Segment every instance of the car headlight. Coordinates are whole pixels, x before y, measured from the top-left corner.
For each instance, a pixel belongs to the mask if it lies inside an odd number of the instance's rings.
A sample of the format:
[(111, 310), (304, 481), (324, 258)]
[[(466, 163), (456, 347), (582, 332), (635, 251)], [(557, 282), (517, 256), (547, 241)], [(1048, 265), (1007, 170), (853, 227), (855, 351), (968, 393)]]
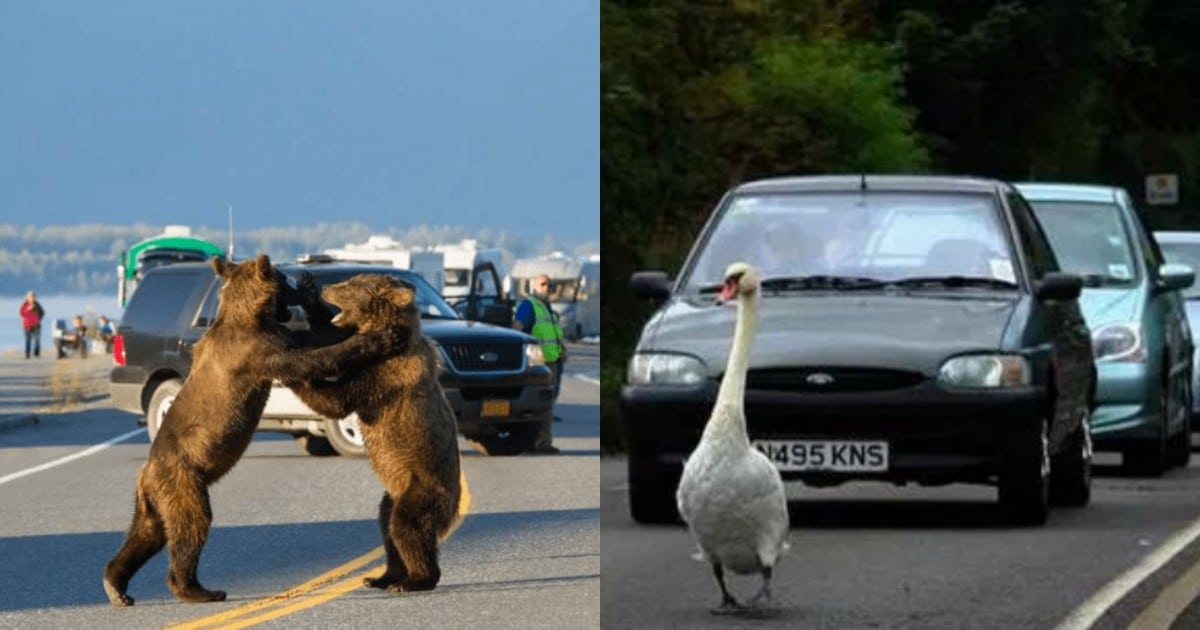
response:
[(1027, 359), (1018, 355), (967, 355), (948, 359), (939, 370), (938, 379), (941, 383), (956, 387), (994, 388), (1023, 386), (1029, 384), (1031, 371)]
[(1092, 331), (1092, 342), (1095, 361), (1116, 362), (1143, 362), (1147, 359), (1144, 345), (1142, 340), (1141, 327), (1139, 323), (1114, 323), (1101, 326)]
[(702, 361), (691, 355), (659, 353), (637, 353), (631, 359), (628, 367), (627, 378), (628, 384), (643, 385), (692, 386), (705, 382), (707, 376), (706, 370)]
[(545, 365), (544, 354), (540, 343), (530, 343), (525, 345), (525, 354), (527, 362), (530, 367), (536, 366)]

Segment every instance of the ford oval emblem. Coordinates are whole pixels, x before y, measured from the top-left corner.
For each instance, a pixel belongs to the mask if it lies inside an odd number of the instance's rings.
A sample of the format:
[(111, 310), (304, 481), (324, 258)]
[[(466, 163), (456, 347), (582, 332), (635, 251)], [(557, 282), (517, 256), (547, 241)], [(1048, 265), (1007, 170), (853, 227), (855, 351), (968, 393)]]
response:
[(834, 378), (829, 374), (821, 372), (816, 372), (807, 375), (805, 382), (810, 385), (817, 386), (828, 386), (834, 383)]
[(495, 362), (499, 359), (499, 355), (494, 352), (486, 352), (481, 355), (480, 358), (482, 361), (491, 363)]

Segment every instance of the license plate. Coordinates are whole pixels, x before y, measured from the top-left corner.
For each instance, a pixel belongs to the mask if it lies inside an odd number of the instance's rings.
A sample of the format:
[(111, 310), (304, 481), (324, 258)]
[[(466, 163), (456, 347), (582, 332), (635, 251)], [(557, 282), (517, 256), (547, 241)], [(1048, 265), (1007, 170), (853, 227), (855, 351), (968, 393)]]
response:
[(484, 400), (482, 403), (481, 415), (487, 417), (506, 417), (510, 415), (510, 402), (506, 400)]
[(889, 470), (888, 443), (884, 441), (835, 441), (813, 440), (757, 440), (752, 443), (771, 460), (780, 471), (878, 472)]

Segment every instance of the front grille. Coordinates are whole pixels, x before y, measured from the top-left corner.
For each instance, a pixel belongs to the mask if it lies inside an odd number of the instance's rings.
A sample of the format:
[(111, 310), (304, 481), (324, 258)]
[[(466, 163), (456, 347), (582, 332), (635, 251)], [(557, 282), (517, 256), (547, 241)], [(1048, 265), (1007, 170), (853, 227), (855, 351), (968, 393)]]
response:
[(505, 343), (501, 342), (483, 343), (449, 343), (442, 346), (446, 352), (455, 370), (465, 372), (514, 371), (522, 368), (523, 346), (519, 343)]
[(884, 391), (915, 386), (925, 379), (920, 373), (885, 369), (833, 367), (813, 367), (809, 368), (774, 368), (750, 370), (747, 377), (747, 390), (784, 391), (803, 393), (834, 393)]

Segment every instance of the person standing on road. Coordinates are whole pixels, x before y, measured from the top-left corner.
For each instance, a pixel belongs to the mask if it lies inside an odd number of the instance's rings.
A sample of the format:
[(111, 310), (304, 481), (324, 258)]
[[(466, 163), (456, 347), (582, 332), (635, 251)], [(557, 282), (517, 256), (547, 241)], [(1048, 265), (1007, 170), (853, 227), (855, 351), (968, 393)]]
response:
[[(563, 342), (563, 334), (557, 318), (548, 301), (550, 284), (549, 275), (541, 274), (534, 279), (529, 295), (520, 303), (515, 313), (514, 328), (530, 334), (539, 340), (547, 366), (551, 369), (554, 381), (552, 404), (556, 403), (560, 388), (563, 368), (566, 360), (566, 351)], [(537, 453), (558, 453), (559, 449), (552, 444), (552, 425), (555, 418), (552, 413), (542, 424), (532, 452)]]
[(25, 358), (29, 359), (31, 355), (35, 357), (40, 357), (40, 337), (41, 321), (44, 316), (44, 310), (36, 298), (34, 291), (28, 291), (20, 308), (25, 338)]

